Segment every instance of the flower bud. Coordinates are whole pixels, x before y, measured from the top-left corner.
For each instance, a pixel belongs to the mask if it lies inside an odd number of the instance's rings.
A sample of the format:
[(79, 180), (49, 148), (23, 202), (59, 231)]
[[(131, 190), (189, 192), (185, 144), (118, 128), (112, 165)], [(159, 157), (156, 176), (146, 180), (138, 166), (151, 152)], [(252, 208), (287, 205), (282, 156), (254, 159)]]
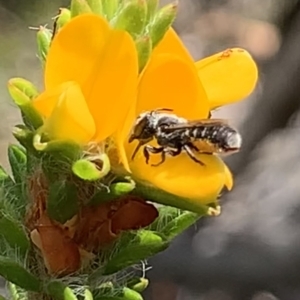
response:
[(161, 41), (167, 31), (171, 26), (176, 16), (178, 7), (177, 3), (173, 3), (165, 6), (157, 12), (150, 27), (150, 36), (151, 34), (153, 48)]
[(147, 5), (146, 0), (131, 0), (133, 1), (128, 1), (121, 10), (117, 17), (116, 18), (113, 22), (113, 27), (117, 29), (123, 29), (130, 33), (133, 37), (134, 38), (143, 31), (143, 30), (145, 26), (147, 9)]
[(102, 5), (102, 14), (107, 20), (111, 20), (114, 16), (118, 8), (121, 4), (119, 4), (119, 0), (100, 0)]
[(27, 125), (31, 126), (36, 129), (43, 125), (43, 120), (41, 116), (38, 112), (34, 107), (31, 100), (35, 98), (38, 94), (38, 92), (34, 85), (30, 82), (24, 79), (20, 78), (11, 78), (8, 83), (8, 90), (10, 95), (14, 101), (17, 106), (19, 107), (22, 112), (24, 121)]
[(23, 125), (18, 125), (14, 127), (12, 131), (13, 135), (23, 147), (25, 147), (28, 151), (33, 152), (35, 152), (36, 151), (33, 146), (33, 139), (34, 133), (25, 126)]
[(43, 26), (40, 26), (40, 27), (37, 33), (37, 38), (38, 52), (38, 56), (43, 65), (44, 65), (50, 46), (52, 37), (52, 33), (50, 30)]
[(131, 182), (119, 182), (111, 184), (107, 189), (108, 190), (101, 190), (94, 195), (92, 197), (89, 202), (89, 205), (98, 205), (98, 204), (114, 200), (131, 192), (135, 188), (135, 184), (132, 180)]
[[(80, 178), (84, 180), (90, 181), (94, 181), (102, 178), (108, 174), (110, 170), (110, 162), (108, 156), (105, 154), (101, 154), (97, 157), (92, 159), (94, 160), (93, 161), (86, 159), (82, 159), (78, 160), (73, 164), (72, 169), (73, 173)], [(101, 165), (101, 170), (99, 167), (100, 163)]]
[(128, 284), (127, 282), (127, 286), (131, 289), (139, 293), (143, 292), (148, 286), (149, 284), (149, 280), (145, 278), (133, 278)]
[(72, 0), (71, 3), (71, 7), (70, 12), (71, 10), (71, 16), (72, 18), (81, 14), (87, 13), (91, 13), (92, 12), (90, 7), (86, 0)]
[(136, 291), (126, 287), (124, 287), (123, 290), (123, 295), (122, 299), (127, 300), (143, 300), (143, 298), (140, 293), (139, 293)]
[(71, 20), (71, 11), (69, 9), (65, 8), (61, 8), (60, 11), (60, 12), (56, 20), (57, 28), (57, 30), (59, 30), (66, 24)]
[(136, 41), (136, 48), (138, 53), (139, 71), (140, 72), (141, 72), (147, 63), (150, 57), (152, 49), (152, 41), (150, 37), (150, 36), (147, 35), (139, 37)]
[(38, 151), (49, 153), (56, 157), (58, 159), (62, 161), (68, 161), (66, 162), (75, 161), (80, 155), (82, 150), (80, 146), (80, 145), (77, 144), (69, 140), (59, 140), (43, 141), (43, 135), (46, 134), (43, 127), (41, 127), (38, 132), (34, 135), (33, 140), (33, 144), (34, 148)]

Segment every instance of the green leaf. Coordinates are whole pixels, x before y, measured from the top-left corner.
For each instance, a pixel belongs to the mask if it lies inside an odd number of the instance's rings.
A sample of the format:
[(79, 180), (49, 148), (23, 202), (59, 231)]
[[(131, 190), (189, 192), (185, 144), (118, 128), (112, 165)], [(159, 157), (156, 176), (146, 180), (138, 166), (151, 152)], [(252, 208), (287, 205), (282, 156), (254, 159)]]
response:
[(102, 4), (101, 0), (87, 0), (87, 2), (93, 13), (100, 15), (102, 14)]
[(152, 20), (154, 16), (157, 11), (159, 0), (147, 0), (147, 18), (146, 16), (147, 23)]
[(7, 214), (15, 218), (19, 218), (25, 211), (25, 200), (24, 196), (21, 192), (20, 185), (16, 185), (15, 183), (10, 176), (6, 173), (4, 169), (0, 166), (0, 210), (4, 211)]
[(58, 181), (51, 184), (49, 190), (49, 194), (47, 202), (47, 212), (50, 218), (62, 224), (71, 219), (74, 215), (78, 213), (79, 209), (79, 205), (76, 187), (71, 182), (63, 181)]
[(189, 212), (183, 212), (182, 214), (175, 218), (170, 222), (166, 225), (162, 232), (166, 237), (170, 240), (174, 238), (195, 223), (201, 216), (195, 213)]
[(16, 208), (21, 209), (21, 213), (23, 213), (26, 205), (26, 189), (25, 185), (27, 178), (27, 160), (26, 151), (24, 147), (17, 145), (9, 145), (8, 150), (8, 157), (11, 168), (15, 183), (11, 188), (9, 192), (14, 193), (11, 195), (7, 194), (8, 192), (7, 186), (3, 188), (5, 188), (4, 193), (5, 191), (4, 197), (8, 197), (11, 202), (10, 204)]
[(102, 5), (102, 14), (107, 20), (111, 20), (114, 16), (118, 9), (119, 5), (119, 0), (100, 0)]
[(109, 261), (104, 266), (102, 272), (103, 275), (107, 275), (112, 274), (127, 267), (138, 263), (142, 260), (149, 258), (161, 251), (165, 250), (168, 246), (168, 242), (156, 233), (148, 230), (141, 230), (137, 233), (136, 240), (133, 240), (126, 245), (120, 245), (120, 251), (113, 255)]
[(8, 150), (8, 156), (11, 168), (16, 185), (17, 184), (23, 185), (27, 179), (26, 177), (27, 165), (27, 161), (26, 152), (25, 148), (18, 145), (9, 145)]
[(121, 196), (130, 193), (135, 187), (135, 183), (133, 182), (119, 182), (111, 184), (108, 190), (101, 190), (96, 193), (91, 199), (89, 203), (89, 205), (96, 205), (117, 199)]
[(122, 29), (127, 31), (134, 38), (142, 32), (145, 26), (147, 10), (147, 5), (146, 0), (130, 0), (132, 1), (127, 1), (120, 11), (116, 18), (112, 21), (114, 29)]
[(18, 251), (24, 258), (30, 246), (30, 243), (26, 234), (24, 230), (21, 226), (17, 221), (13, 220), (2, 214), (0, 216), (0, 233), (9, 245), (13, 248), (18, 249)]
[(150, 36), (146, 35), (142, 36), (140, 36), (136, 41), (136, 48), (138, 53), (139, 71), (140, 72), (141, 72), (147, 63), (149, 59), (152, 52), (152, 41)]
[(0, 256), (0, 275), (2, 276), (7, 280), (17, 285), (22, 288), (26, 289), (28, 291), (40, 292), (42, 287), (42, 283), (39, 279), (29, 272), (22, 266), (14, 260), (10, 258), (4, 256)]
[(153, 21), (149, 27), (153, 48), (162, 40), (165, 34), (171, 26), (175, 19), (177, 12), (178, 7), (177, 3), (173, 3), (165, 6), (158, 11), (154, 17)]
[(88, 4), (86, 0), (72, 0), (71, 3), (71, 10), (70, 8), (71, 13), (71, 17), (73, 18), (79, 15), (86, 13), (90, 13), (92, 12), (91, 9)]

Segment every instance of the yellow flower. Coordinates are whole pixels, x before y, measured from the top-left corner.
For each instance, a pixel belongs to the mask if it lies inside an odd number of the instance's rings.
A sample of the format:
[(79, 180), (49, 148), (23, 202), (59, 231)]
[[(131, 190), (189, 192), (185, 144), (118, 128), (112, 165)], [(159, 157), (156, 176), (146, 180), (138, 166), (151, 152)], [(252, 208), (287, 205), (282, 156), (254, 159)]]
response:
[[(153, 53), (150, 61), (140, 78), (139, 82), (136, 108), (130, 114), (128, 124), (132, 124), (132, 118), (143, 111), (161, 107), (170, 108), (179, 116), (192, 120), (196, 119), (207, 118), (210, 110), (219, 106), (237, 101), (249, 95), (253, 90), (257, 81), (257, 67), (248, 52), (242, 49), (232, 49), (209, 57), (195, 63), (175, 32), (171, 28)], [(166, 162), (157, 167), (152, 167), (151, 163), (157, 163), (161, 160), (160, 155), (152, 155), (148, 166), (141, 150), (132, 162), (130, 158), (137, 144), (125, 144), (125, 149), (129, 163), (129, 167), (135, 176), (165, 191), (203, 203), (211, 202), (217, 196), (224, 186), (231, 189), (233, 183), (230, 171), (219, 157), (212, 155), (197, 155), (201, 161), (205, 163), (205, 167), (197, 164), (190, 159), (185, 153), (175, 157), (167, 158)]]
[(75, 18), (63, 27), (54, 39), (48, 53), (45, 68), (45, 91), (34, 100), (34, 105), (45, 118), (44, 130), (53, 139), (70, 139), (83, 145), (91, 141), (101, 141), (114, 133), (123, 122), (135, 96), (137, 88), (138, 72), (137, 55), (134, 42), (127, 32), (119, 30), (113, 30), (105, 20), (93, 14), (85, 14)]
[[(232, 179), (229, 171), (221, 159), (216, 156), (201, 155), (200, 158), (206, 166), (196, 164), (184, 154), (174, 158), (168, 158), (166, 162), (157, 168), (145, 163), (145, 159), (140, 151), (133, 162), (130, 158), (135, 145), (127, 144), (128, 135), (135, 118), (140, 112), (161, 107), (173, 108), (176, 114), (191, 120), (196, 119), (207, 118), (210, 109), (239, 100), (251, 93), (257, 81), (257, 68), (251, 57), (245, 50), (235, 49), (215, 55), (195, 63), (175, 32), (171, 28), (153, 52), (149, 62), (142, 73), (138, 75), (137, 55), (134, 42), (127, 32), (111, 29), (107, 22), (97, 15), (85, 14), (74, 18), (60, 30), (53, 41), (48, 54), (45, 69), (45, 91), (33, 103), (45, 118), (44, 130), (54, 139), (71, 139), (83, 145), (91, 141), (100, 142), (113, 135), (119, 151), (120, 159), (126, 169), (131, 171), (134, 176), (168, 192), (204, 203), (211, 202), (226, 184), (231, 189)], [(154, 163), (160, 159), (158, 155), (153, 157), (150, 163)]]

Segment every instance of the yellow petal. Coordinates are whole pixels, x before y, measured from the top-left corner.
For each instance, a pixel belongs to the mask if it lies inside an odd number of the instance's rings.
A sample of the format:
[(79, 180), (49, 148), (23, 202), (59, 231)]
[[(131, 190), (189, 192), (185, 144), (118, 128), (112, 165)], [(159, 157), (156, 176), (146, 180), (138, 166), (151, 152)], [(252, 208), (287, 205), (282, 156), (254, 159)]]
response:
[(34, 106), (39, 112), (43, 117), (48, 118), (51, 114), (56, 104), (59, 97), (66, 89), (74, 84), (73, 82), (66, 82), (62, 84), (41, 94), (36, 98), (32, 101)]
[[(152, 154), (148, 166), (146, 163), (142, 151), (139, 151), (134, 160), (130, 162), (130, 167), (134, 175), (141, 179), (149, 182), (155, 186), (170, 193), (183, 197), (194, 199), (195, 202), (199, 201), (202, 204), (206, 204), (216, 199), (216, 198), (224, 186), (226, 181), (225, 166), (222, 160), (216, 156), (212, 155), (196, 155), (206, 166), (203, 166), (193, 161), (184, 153), (176, 157), (167, 157), (166, 161), (161, 166), (151, 166), (150, 163), (158, 163), (161, 158), (159, 154)], [(127, 145), (127, 152), (131, 154), (135, 146)]]
[(206, 118), (208, 114), (208, 103), (205, 92), (198, 77), (196, 69), (193, 64), (186, 61), (177, 55), (165, 54), (161, 54), (159, 55), (153, 55), (140, 80), (138, 90), (137, 113), (158, 108), (169, 108), (174, 110), (174, 112), (180, 116), (190, 119)]
[(137, 55), (134, 43), (128, 33), (111, 29), (106, 21), (98, 16), (90, 14), (84, 14), (73, 19), (61, 29), (54, 39), (47, 57), (45, 72), (45, 83), (46, 89), (54, 88), (61, 83), (68, 81), (76, 81), (80, 86), (96, 125), (97, 131), (94, 139), (101, 140), (105, 138), (116, 130), (118, 126), (124, 119), (129, 108), (133, 101), (137, 83), (138, 69)]
[(174, 54), (179, 56), (184, 60), (193, 62), (193, 58), (192, 57), (173, 28), (170, 28), (165, 35), (163, 39), (154, 50), (153, 55), (161, 54), (165, 53)]
[(207, 95), (211, 109), (227, 104), (239, 101), (248, 96), (254, 89), (256, 85), (258, 76), (258, 72), (256, 64), (249, 53), (245, 50), (237, 48), (233, 48), (216, 54), (201, 60), (196, 63), (198, 73)]
[(116, 133), (115, 138), (116, 145), (118, 152), (119, 161), (125, 169), (127, 172), (131, 172), (126, 152), (125, 145), (127, 141), (128, 136), (131, 129), (131, 127), (134, 121), (135, 115), (135, 108), (136, 107), (132, 106), (124, 122), (122, 127), (119, 128)]
[(231, 172), (227, 165), (225, 165), (225, 185), (229, 191), (233, 188), (234, 180), (233, 182), (233, 177)]
[[(44, 130), (49, 134), (50, 138), (56, 139), (71, 140), (81, 144), (89, 142), (95, 133), (95, 125), (92, 117), (86, 104), (86, 102), (79, 86), (75, 82), (67, 87), (61, 95), (57, 98), (57, 102), (49, 118), (46, 120)], [(47, 93), (43, 97), (47, 98)]]
[(88, 105), (94, 117), (97, 130), (95, 140), (102, 140), (117, 130), (123, 123), (131, 106), (135, 105), (138, 79), (138, 63), (136, 49), (133, 41), (127, 32), (116, 31), (111, 34), (109, 42), (107, 43), (103, 53), (102, 61), (99, 60), (94, 67), (94, 73), (92, 77), (94, 81), (88, 81), (83, 87), (83, 91), (87, 98)]

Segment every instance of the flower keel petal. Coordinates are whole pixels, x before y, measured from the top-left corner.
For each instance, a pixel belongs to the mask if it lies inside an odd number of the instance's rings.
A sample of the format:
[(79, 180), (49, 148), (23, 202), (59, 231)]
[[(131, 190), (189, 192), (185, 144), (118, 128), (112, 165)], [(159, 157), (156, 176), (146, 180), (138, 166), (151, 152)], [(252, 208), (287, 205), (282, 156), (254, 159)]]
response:
[(46, 121), (44, 127), (45, 132), (53, 139), (72, 140), (80, 144), (85, 144), (90, 141), (95, 132), (95, 125), (86, 103), (85, 99), (78, 85), (73, 83), (60, 95), (50, 117)]

